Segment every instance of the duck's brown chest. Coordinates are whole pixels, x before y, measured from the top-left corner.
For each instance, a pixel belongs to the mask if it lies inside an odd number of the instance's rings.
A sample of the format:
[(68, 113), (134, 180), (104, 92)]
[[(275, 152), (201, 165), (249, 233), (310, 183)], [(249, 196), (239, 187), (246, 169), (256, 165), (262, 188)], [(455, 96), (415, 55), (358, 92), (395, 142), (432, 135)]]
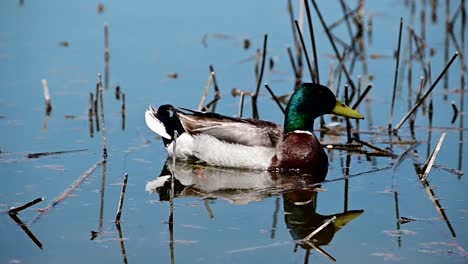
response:
[(292, 171), (296, 171), (303, 173), (318, 175), (325, 177), (328, 169), (328, 158), (320, 143), (312, 133), (306, 132), (295, 132), (289, 133), (284, 137), (282, 144), (278, 146), (277, 153), (273, 156), (270, 170)]

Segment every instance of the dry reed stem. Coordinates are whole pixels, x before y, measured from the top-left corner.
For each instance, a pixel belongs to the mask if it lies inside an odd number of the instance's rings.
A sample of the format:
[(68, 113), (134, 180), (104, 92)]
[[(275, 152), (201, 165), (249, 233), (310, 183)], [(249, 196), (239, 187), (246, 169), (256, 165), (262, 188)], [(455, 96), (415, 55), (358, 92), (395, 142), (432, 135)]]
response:
[(429, 158), (425, 163), (422, 169), (424, 170), (424, 172), (421, 176), (421, 180), (426, 180), (434, 164), (434, 162), (440, 150), (446, 135), (446, 132), (443, 132), (435, 148), (431, 154)]
[(46, 106), (46, 112), (48, 115), (51, 111), (52, 110), (51, 99), (49, 92), (48, 84), (46, 79), (43, 79), (42, 82), (43, 92), (45, 100)]
[(65, 191), (56, 198), (45, 208), (40, 210), (40, 213), (32, 220), (32, 224), (33, 223), (40, 219), (40, 217), (52, 210), (53, 207), (62, 202), (68, 197), (69, 197), (72, 192), (82, 184), (84, 180), (88, 178), (96, 169), (98, 166), (102, 165), (105, 160), (103, 160), (96, 163), (69, 186)]
[(27, 203), (17, 207), (13, 207), (8, 210), (10, 211), (8, 211), (10, 215), (12, 214), (16, 214), (21, 211), (34, 205), (44, 200), (44, 197), (39, 197), (41, 198), (37, 198)]
[(314, 231), (304, 238), (302, 239), (305, 241), (310, 241), (310, 239), (322, 230), (327, 226), (332, 223), (336, 220), (336, 216), (333, 216), (333, 217), (325, 221), (321, 226), (314, 230)]
[(124, 180), (120, 196), (117, 213), (116, 215), (115, 222), (118, 223), (120, 222), (121, 215), (123, 206), (124, 198), (125, 196), (128, 179), (128, 173), (125, 173), (124, 176)]
[(103, 152), (103, 158), (105, 163), (107, 159), (107, 146), (106, 131), (105, 127), (104, 108), (104, 99), (102, 81), (102, 77), (100, 73), (98, 73), (98, 81), (100, 105), (101, 119), (102, 136)]
[(413, 107), (402, 119), (395, 128), (394, 131), (397, 131), (401, 126), (411, 115), (422, 103), (424, 100), (432, 91), (447, 71), (450, 66), (458, 55), (458, 52), (455, 52), (455, 53), (451, 59), (444, 68), (436, 80), (432, 85), (421, 98), (418, 99), (418, 100)]
[(201, 100), (197, 109), (198, 111), (202, 111), (203, 107), (204, 109), (206, 99), (207, 97), (208, 92), (214, 77), (214, 72), (210, 72), (210, 74), (206, 85), (202, 95)]

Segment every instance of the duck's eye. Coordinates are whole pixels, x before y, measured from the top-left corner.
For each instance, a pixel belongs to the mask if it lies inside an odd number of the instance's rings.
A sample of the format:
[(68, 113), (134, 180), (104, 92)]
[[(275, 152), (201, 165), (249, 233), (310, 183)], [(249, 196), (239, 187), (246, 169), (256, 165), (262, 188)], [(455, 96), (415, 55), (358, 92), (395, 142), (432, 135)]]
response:
[(343, 103), (340, 104), (342, 105), (340, 106), (345, 107), (345, 104)]

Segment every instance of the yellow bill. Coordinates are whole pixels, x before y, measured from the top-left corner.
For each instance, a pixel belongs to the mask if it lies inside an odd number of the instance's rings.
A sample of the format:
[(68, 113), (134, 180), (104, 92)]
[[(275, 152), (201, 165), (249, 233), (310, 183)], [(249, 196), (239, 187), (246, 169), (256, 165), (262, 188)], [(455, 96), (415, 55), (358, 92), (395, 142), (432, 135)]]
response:
[(359, 119), (364, 119), (364, 116), (357, 111), (346, 105), (337, 99), (335, 107), (331, 110), (334, 114), (350, 118)]

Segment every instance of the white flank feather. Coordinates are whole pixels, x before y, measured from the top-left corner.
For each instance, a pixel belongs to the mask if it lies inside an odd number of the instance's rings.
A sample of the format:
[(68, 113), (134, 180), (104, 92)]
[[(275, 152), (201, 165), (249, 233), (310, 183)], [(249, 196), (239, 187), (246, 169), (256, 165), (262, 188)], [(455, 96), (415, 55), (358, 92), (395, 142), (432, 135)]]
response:
[[(187, 159), (193, 157), (193, 155), (194, 137), (190, 135), (187, 133), (182, 133), (176, 140), (176, 157), (179, 159)], [(171, 142), (166, 148), (169, 157), (173, 157), (173, 146), (174, 142)]]
[(200, 135), (194, 136), (193, 147), (193, 155), (199, 159), (211, 165), (227, 167), (235, 167), (265, 170), (270, 166), (271, 160), (275, 153), (275, 148), (263, 147), (255, 146), (257, 147), (248, 146), (237, 144), (232, 144), (221, 141), (211, 136), (202, 134)]
[(166, 131), (166, 129), (163, 123), (158, 119), (154, 116), (153, 111), (150, 106), (150, 109), (145, 112), (145, 120), (148, 127), (154, 132), (163, 137), (167, 139), (171, 139), (171, 137)]

